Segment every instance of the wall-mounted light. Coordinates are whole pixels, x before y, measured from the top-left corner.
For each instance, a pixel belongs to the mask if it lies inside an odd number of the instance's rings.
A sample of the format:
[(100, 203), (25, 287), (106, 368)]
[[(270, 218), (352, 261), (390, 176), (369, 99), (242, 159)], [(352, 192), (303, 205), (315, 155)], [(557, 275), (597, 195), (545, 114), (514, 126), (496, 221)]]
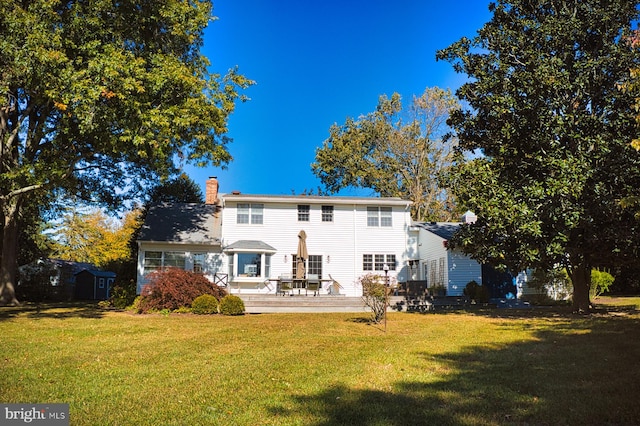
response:
[(288, 261), (288, 257), (285, 253), (284, 258), (284, 263), (287, 263)]
[(327, 257), (327, 263), (330, 263), (330, 259), (331, 259), (329, 254)]

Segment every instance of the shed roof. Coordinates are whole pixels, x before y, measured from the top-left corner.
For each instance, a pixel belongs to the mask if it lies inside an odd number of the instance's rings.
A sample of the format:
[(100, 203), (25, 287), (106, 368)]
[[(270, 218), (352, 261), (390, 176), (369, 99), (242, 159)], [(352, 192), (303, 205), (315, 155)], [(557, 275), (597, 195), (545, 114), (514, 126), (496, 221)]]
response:
[(75, 275), (78, 275), (83, 273), (87, 273), (100, 278), (115, 278), (116, 276), (116, 272), (106, 271), (90, 270), (86, 269), (76, 273)]
[(142, 227), (138, 241), (142, 241), (220, 245), (221, 231), (221, 223), (218, 205), (194, 203), (168, 203), (154, 206), (149, 209)]

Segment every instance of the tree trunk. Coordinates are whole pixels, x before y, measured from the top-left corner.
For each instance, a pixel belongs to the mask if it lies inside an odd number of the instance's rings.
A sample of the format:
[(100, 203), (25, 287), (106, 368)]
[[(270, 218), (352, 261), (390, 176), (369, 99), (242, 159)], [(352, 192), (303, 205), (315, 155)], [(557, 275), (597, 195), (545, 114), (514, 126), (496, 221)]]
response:
[(7, 202), (3, 206), (4, 223), (2, 239), (2, 256), (0, 260), (0, 306), (15, 305), (19, 304), (15, 294), (15, 289), (17, 274), (18, 233), (18, 214), (20, 201), (14, 198)]
[(591, 268), (586, 262), (582, 261), (575, 265), (574, 265), (568, 270), (573, 286), (573, 311), (577, 313), (587, 313), (591, 311), (590, 291), (591, 279)]

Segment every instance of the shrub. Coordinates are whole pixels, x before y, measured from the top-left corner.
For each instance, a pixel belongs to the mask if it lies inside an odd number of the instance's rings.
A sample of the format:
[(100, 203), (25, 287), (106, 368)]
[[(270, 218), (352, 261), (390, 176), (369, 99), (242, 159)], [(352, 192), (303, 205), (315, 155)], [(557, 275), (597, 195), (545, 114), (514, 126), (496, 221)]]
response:
[(466, 285), (463, 291), (463, 294), (471, 299), (475, 300), (475, 296), (479, 285), (475, 280), (472, 280)]
[(591, 277), (590, 298), (594, 299), (599, 296), (603, 293), (609, 290), (615, 279), (611, 274), (605, 271), (601, 271), (594, 268), (591, 273)]
[(129, 280), (129, 281), (121, 283), (116, 284), (113, 288), (109, 299), (110, 305), (114, 307), (119, 309), (123, 309), (131, 305), (136, 297), (136, 284), (134, 280)]
[(137, 296), (134, 300), (131, 305), (129, 305), (126, 309), (136, 313), (142, 313), (141, 305), (142, 301), (142, 296)]
[(359, 278), (359, 283), (362, 287), (363, 291), (362, 299), (364, 304), (372, 310), (371, 322), (376, 323), (380, 323), (384, 316), (388, 299), (385, 293), (389, 291), (389, 288), (385, 286), (385, 277), (374, 274), (368, 274)]
[(479, 284), (474, 280), (473, 280), (468, 283), (463, 291), (463, 294), (473, 300), (477, 303), (488, 303), (490, 298), (490, 294), (487, 287)]
[(237, 296), (233, 295), (227, 295), (220, 300), (219, 308), (219, 312), (224, 315), (243, 315), (245, 311), (245, 307), (243, 302), (241, 298)]
[(208, 294), (204, 294), (195, 298), (191, 305), (191, 312), (195, 314), (214, 314), (218, 312), (218, 308), (219, 304), (218, 300), (213, 296)]
[(170, 268), (163, 271), (158, 271), (151, 274), (149, 278), (149, 283), (143, 289), (141, 294), (142, 298), (139, 305), (139, 311), (145, 313), (150, 311), (175, 310), (181, 307), (189, 307), (197, 296), (208, 294), (220, 299), (226, 295), (226, 291), (211, 282), (203, 275), (176, 268)]

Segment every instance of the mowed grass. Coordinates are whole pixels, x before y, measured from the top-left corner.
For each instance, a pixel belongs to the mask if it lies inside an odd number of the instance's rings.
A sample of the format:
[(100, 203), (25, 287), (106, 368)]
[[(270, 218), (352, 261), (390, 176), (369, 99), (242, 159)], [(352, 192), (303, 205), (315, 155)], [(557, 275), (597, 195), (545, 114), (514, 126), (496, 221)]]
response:
[(70, 403), (71, 425), (445, 425), (640, 424), (640, 298), (621, 301), (608, 299), (606, 309), (586, 318), (551, 309), (516, 311), (501, 310), (428, 314), (389, 313), (386, 334), (381, 326), (367, 325), (367, 314), (270, 314), (235, 317), (183, 315), (141, 315), (100, 310), (91, 305), (0, 308), (0, 403)]

